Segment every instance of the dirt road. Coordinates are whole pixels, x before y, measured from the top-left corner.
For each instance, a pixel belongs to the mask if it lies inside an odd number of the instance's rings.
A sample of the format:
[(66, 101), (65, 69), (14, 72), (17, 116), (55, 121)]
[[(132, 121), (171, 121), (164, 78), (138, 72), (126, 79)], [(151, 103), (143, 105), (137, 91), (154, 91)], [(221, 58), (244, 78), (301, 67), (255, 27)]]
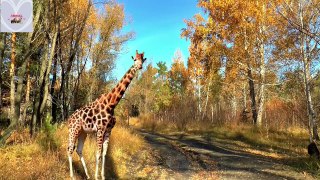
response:
[(305, 173), (294, 171), (291, 167), (287, 166), (276, 160), (252, 154), (242, 151), (230, 148), (227, 142), (216, 141), (212, 140), (208, 141), (199, 136), (183, 135), (168, 135), (156, 134), (145, 131), (138, 131), (144, 137), (147, 143), (150, 144), (152, 154), (149, 156), (155, 160), (151, 161), (140, 162), (132, 167), (133, 171), (130, 176), (132, 177), (140, 178), (139, 173), (147, 174), (146, 179), (218, 179), (237, 180), (242, 179), (251, 180), (296, 179), (314, 179), (313, 177)]

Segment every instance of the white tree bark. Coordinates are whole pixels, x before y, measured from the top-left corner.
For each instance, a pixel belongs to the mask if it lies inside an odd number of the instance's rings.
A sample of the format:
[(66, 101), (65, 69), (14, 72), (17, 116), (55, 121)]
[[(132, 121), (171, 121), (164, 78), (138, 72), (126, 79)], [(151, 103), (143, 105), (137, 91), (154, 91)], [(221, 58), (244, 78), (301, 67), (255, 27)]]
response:
[[(258, 38), (259, 44), (260, 62), (260, 83), (259, 99), (258, 103), (259, 103), (258, 107), (257, 120), (257, 126), (260, 127), (262, 126), (262, 118), (264, 110), (265, 94), (265, 75), (266, 71), (265, 62), (265, 50), (264, 37), (266, 29), (264, 22), (263, 21), (259, 28), (259, 40)], [(266, 15), (266, 11), (265, 4), (262, 5), (262, 10), (263, 16), (265, 19)]]
[[(309, 57), (309, 45), (306, 40), (306, 36), (303, 32), (300, 35), (300, 50), (303, 64), (304, 84), (305, 93), (306, 97), (307, 109), (309, 124), (309, 128), (310, 142), (314, 139), (319, 140), (319, 138), (317, 130), (316, 115), (313, 106), (311, 92), (311, 73), (310, 69), (311, 61)], [(305, 28), (304, 21), (304, 12), (303, 8), (302, 3), (303, 2), (299, 1), (299, 12), (300, 26), (303, 30)]]

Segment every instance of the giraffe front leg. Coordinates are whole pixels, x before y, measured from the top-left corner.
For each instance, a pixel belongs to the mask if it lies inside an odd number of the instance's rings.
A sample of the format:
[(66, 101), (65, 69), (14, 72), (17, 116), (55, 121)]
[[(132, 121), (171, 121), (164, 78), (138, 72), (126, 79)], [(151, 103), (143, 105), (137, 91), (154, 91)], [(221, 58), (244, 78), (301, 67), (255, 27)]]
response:
[(95, 179), (98, 179), (99, 171), (99, 165), (101, 157), (102, 146), (103, 142), (103, 136), (104, 132), (103, 134), (102, 130), (98, 130), (97, 133), (97, 145), (96, 160), (96, 166), (95, 175)]
[(108, 147), (110, 132), (106, 132), (108, 133), (105, 133), (104, 137), (103, 148), (102, 159), (102, 163), (101, 176), (103, 180), (105, 179), (105, 164), (107, 151)]
[(98, 179), (99, 165), (101, 157), (101, 152), (98, 152), (97, 150), (96, 157), (96, 164), (95, 175), (95, 179), (97, 180)]
[(70, 177), (71, 179), (75, 179), (74, 176), (73, 172), (72, 159), (72, 154), (74, 150), (75, 144), (74, 146), (75, 142), (75, 137), (71, 135), (69, 135), (68, 151), (69, 168), (70, 170)]

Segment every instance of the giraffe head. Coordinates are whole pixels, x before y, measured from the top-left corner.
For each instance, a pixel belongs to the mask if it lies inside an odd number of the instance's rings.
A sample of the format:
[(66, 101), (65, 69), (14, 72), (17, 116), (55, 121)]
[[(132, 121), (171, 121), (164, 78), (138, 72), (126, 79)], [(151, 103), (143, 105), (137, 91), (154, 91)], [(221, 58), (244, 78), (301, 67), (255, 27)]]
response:
[(145, 58), (144, 57), (144, 52), (143, 52), (139, 54), (138, 51), (139, 50), (136, 50), (136, 54), (135, 59), (132, 55), (132, 59), (134, 60), (134, 65), (140, 69), (142, 69), (142, 66), (143, 62), (147, 59)]

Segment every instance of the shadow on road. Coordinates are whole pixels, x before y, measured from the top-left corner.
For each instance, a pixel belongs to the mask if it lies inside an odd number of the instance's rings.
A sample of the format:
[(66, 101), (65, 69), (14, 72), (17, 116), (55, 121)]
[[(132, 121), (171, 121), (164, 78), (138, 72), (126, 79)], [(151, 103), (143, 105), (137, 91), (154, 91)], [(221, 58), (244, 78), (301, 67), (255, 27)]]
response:
[(195, 161), (205, 170), (209, 168), (211, 164), (216, 164), (216, 169), (221, 179), (287, 179), (291, 180), (298, 179), (313, 179), (312, 177), (295, 171), (290, 167), (277, 160), (253, 154), (239, 150), (235, 150), (230, 148), (227, 143), (223, 143), (212, 140), (208, 141), (197, 136), (187, 135), (182, 134), (178, 135), (166, 135), (148, 132), (143, 130), (138, 131), (145, 137), (146, 141), (152, 145), (159, 144), (164, 144), (168, 147), (178, 149), (187, 157), (191, 157)]

